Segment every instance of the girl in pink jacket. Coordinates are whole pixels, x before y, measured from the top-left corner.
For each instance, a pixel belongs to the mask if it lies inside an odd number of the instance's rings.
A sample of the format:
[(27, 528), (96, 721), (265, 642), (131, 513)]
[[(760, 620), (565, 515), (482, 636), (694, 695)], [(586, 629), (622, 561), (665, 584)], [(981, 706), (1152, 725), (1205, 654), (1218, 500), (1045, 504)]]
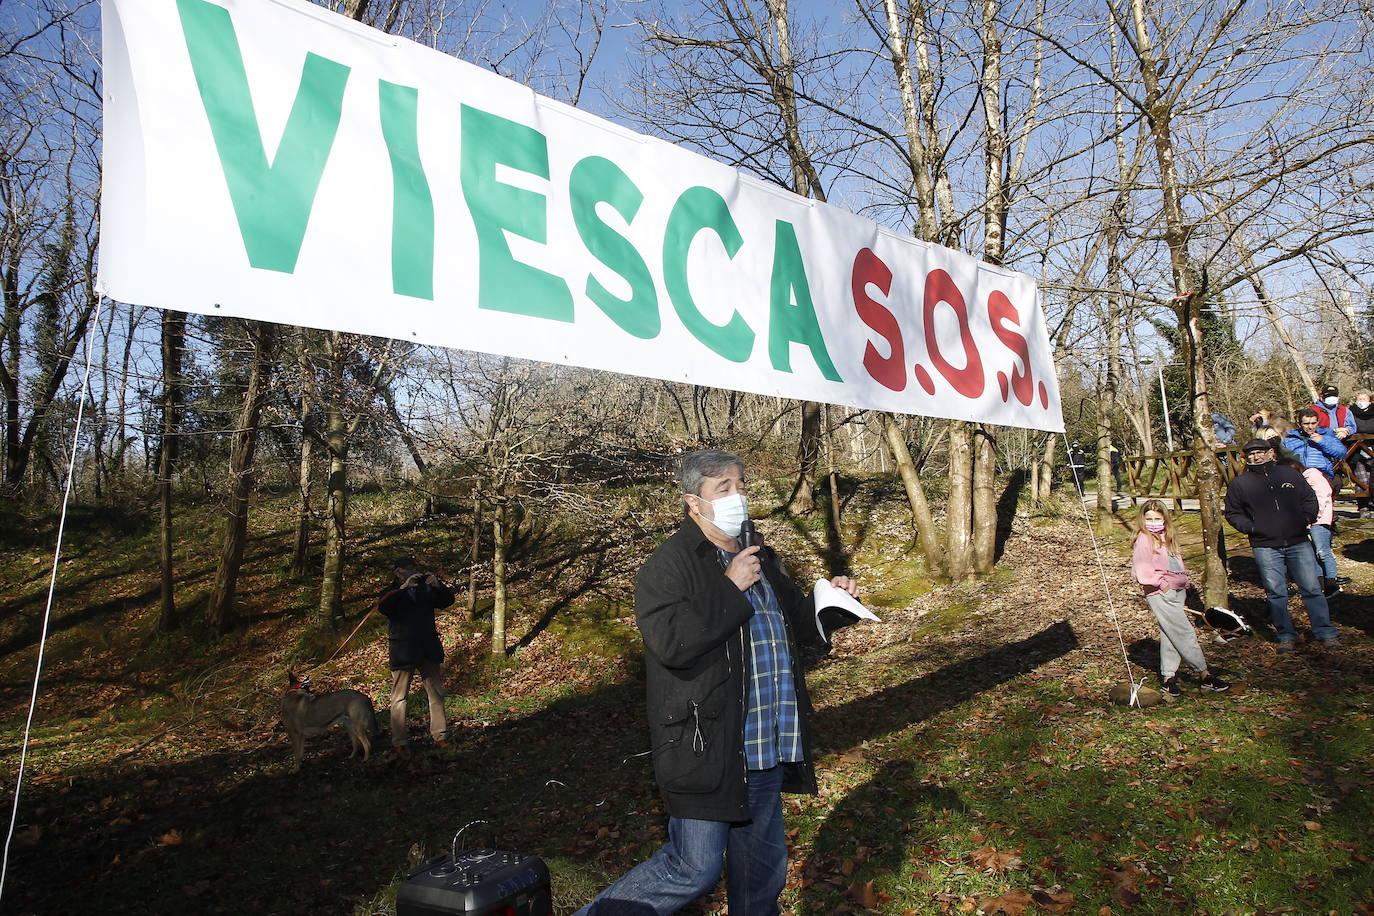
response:
[(1157, 620), (1160, 630), (1160, 670), (1163, 691), (1175, 697), (1181, 694), (1176, 675), (1181, 659), (1202, 675), (1201, 689), (1224, 692), (1231, 685), (1211, 674), (1186, 611), (1184, 601), (1189, 580), (1178, 550), (1172, 521), (1163, 502), (1154, 498), (1143, 502), (1135, 522), (1132, 568), (1135, 577), (1142, 586), (1147, 604)]
[(1331, 483), (1323, 472), (1315, 468), (1305, 468), (1296, 460), (1279, 462), (1296, 467), (1311, 486), (1318, 499), (1318, 518), (1309, 528), (1319, 567), (1324, 579), (1324, 592), (1328, 599), (1339, 593), (1342, 585), (1349, 581), (1339, 577), (1336, 560), (1332, 546), (1334, 531), (1334, 495)]

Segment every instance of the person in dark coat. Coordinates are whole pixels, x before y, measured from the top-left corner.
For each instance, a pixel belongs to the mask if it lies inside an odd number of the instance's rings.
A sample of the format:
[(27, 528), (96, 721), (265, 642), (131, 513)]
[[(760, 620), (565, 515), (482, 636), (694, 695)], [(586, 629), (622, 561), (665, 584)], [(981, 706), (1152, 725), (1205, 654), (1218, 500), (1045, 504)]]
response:
[(1224, 517), (1232, 526), (1249, 537), (1252, 551), (1269, 602), (1272, 621), (1279, 642), (1278, 651), (1282, 654), (1293, 650), (1298, 638), (1290, 615), (1287, 585), (1290, 576), (1298, 587), (1317, 642), (1327, 647), (1338, 647), (1337, 630), (1330, 622), (1328, 605), (1322, 589), (1315, 551), (1307, 530), (1318, 518), (1319, 505), (1315, 492), (1297, 469), (1279, 464), (1269, 440), (1255, 438), (1243, 447), (1248, 469), (1230, 482), (1225, 499)]
[(1086, 455), (1079, 442), (1073, 441), (1068, 454), (1068, 462), (1067, 466), (1080, 498), (1084, 495), (1084, 484), (1087, 465)]
[(390, 708), (390, 728), (393, 747), (401, 754), (407, 753), (408, 737), (405, 716), (406, 701), (415, 672), (419, 671), (428, 699), (430, 731), (436, 746), (445, 747), (447, 730), (441, 669), (444, 653), (436, 627), (435, 611), (453, 605), (455, 595), (435, 574), (419, 571), (415, 558), (407, 556), (394, 560), (392, 582), (382, 589), (378, 599), (378, 608), (389, 620), (388, 645), (392, 684)]
[[(596, 916), (672, 914), (711, 890), (726, 870), (729, 911), (754, 916), (776, 916), (787, 873), (787, 847), (783, 829), (781, 793), (816, 793), (808, 715), (811, 711), (798, 646), (826, 647), (826, 639), (817, 628), (812, 597), (796, 587), (771, 548), (761, 545), (742, 547), (737, 538), (748, 519), (742, 460), (728, 453), (710, 449), (685, 455), (679, 473), (687, 515), (678, 530), (656, 549), (636, 576), (634, 607), (644, 643), (649, 728), (655, 777), (669, 817), (667, 842), (651, 858), (632, 869), (578, 913)], [(835, 576), (830, 584), (856, 595), (858, 586), (846, 576)]]
[[(1355, 419), (1356, 427), (1355, 434), (1359, 436), (1374, 436), (1374, 393), (1367, 389), (1361, 389), (1355, 393), (1350, 409)], [(1374, 470), (1374, 462), (1362, 448), (1348, 459), (1354, 477), (1368, 490), (1371, 483), (1371, 470)], [(1374, 518), (1374, 499), (1363, 497), (1356, 500), (1360, 518)]]

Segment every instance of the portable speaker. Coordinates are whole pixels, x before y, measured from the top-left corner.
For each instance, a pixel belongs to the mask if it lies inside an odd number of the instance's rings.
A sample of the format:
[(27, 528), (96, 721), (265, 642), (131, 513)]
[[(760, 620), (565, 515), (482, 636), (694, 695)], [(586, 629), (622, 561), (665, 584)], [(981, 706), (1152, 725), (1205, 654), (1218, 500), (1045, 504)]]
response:
[(433, 858), (407, 874), (397, 891), (395, 916), (553, 916), (549, 871), (537, 856), (486, 849), (459, 851), (454, 858), (446, 853)]

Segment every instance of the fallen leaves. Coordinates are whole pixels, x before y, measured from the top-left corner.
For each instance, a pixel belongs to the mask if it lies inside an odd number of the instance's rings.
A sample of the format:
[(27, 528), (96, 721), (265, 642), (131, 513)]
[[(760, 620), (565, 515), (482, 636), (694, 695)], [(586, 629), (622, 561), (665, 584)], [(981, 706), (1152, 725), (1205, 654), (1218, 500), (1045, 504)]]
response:
[(1035, 888), (1031, 892), (1032, 901), (1041, 909), (1054, 914), (1066, 914), (1071, 912), (1075, 898), (1074, 894), (1070, 891), (1056, 887), (1048, 889)]
[(995, 898), (986, 898), (978, 901), (977, 908), (988, 916), (996, 916), (1001, 913), (1007, 916), (1018, 916), (1025, 913), (1032, 901), (1031, 892), (1021, 889), (1012, 889)]
[(1054, 914), (1066, 914), (1071, 912), (1075, 898), (1073, 892), (1056, 887), (1049, 888), (1011, 889), (996, 897), (982, 898), (977, 901), (976, 909), (987, 916), (1019, 916), (1026, 913), (1032, 907), (1039, 911)]
[(975, 851), (968, 856), (968, 860), (978, 869), (986, 874), (993, 875), (1001, 874), (1013, 869), (1021, 868), (1023, 863), (1018, 850), (1012, 851), (999, 851), (992, 846), (984, 846)]
[(1126, 862), (1122, 868), (1102, 868), (1098, 871), (1107, 877), (1112, 886), (1111, 893), (1112, 898), (1128, 908), (1134, 907), (1140, 903), (1142, 898), (1136, 882), (1147, 873), (1130, 862)]

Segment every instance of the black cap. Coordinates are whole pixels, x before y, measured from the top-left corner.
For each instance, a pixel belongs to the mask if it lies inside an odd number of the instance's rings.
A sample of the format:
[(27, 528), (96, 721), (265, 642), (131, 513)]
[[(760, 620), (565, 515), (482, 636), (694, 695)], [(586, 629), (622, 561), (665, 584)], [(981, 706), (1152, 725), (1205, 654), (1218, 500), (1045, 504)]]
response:
[(1256, 451), (1261, 451), (1273, 449), (1274, 445), (1269, 441), (1261, 438), (1254, 438), (1245, 444), (1242, 451), (1247, 454)]
[(392, 563), (392, 568), (408, 569), (416, 567), (417, 563), (414, 557), (410, 556), (401, 556), (394, 559)]
[(1334, 385), (1329, 384), (1324, 386), (1321, 392), (1321, 396), (1324, 397), (1332, 395), (1338, 395), (1338, 388)]

